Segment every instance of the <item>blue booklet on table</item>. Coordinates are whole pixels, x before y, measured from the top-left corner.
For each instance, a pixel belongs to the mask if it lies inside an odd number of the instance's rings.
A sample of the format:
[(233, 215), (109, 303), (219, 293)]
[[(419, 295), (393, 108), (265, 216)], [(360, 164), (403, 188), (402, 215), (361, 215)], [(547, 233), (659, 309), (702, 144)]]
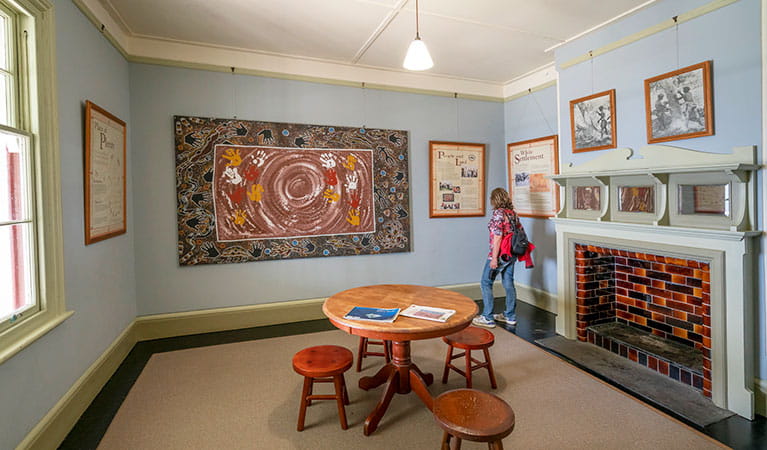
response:
[(400, 308), (391, 308), (389, 309), (383, 308), (359, 307), (355, 307), (347, 313), (343, 318), (354, 320), (362, 320), (380, 322), (393, 322), (397, 317), (400, 311)]

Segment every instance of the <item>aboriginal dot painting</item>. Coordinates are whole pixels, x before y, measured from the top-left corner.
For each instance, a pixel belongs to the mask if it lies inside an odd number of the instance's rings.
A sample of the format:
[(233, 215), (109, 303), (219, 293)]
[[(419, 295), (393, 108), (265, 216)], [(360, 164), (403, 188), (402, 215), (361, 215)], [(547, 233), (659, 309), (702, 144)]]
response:
[(174, 120), (175, 134), (178, 208), (179, 261), (181, 265), (232, 263), (263, 260), (404, 252), (410, 251), (410, 231), (408, 161), (408, 136), (406, 131), (324, 126), (176, 116)]

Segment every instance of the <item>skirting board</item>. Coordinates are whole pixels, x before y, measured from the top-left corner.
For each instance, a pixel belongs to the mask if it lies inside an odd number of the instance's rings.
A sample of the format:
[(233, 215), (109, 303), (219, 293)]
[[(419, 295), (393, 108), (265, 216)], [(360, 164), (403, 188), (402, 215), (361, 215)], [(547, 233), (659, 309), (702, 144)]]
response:
[[(325, 297), (284, 302), (195, 311), (144, 316), (137, 317), (135, 322), (137, 341), (174, 337), (193, 334), (205, 333), (312, 320), (325, 319), (322, 308)], [(550, 312), (556, 312), (556, 296), (545, 291), (516, 283), (517, 293), (520, 300)], [(441, 288), (457, 292), (473, 299), (481, 299), (481, 291), (478, 283), (442, 286)], [(498, 281), (494, 286), (494, 297), (505, 297), (505, 292)]]
[[(17, 449), (53, 449), (57, 448), (95, 397), (110, 378), (137, 342), (147, 340), (276, 324), (323, 319), (322, 306), (325, 298), (319, 298), (267, 304), (137, 317), (73, 385), (69, 390), (18, 445)], [(544, 291), (523, 285), (517, 284), (518, 299), (552, 312), (556, 304), (556, 297)], [(474, 299), (481, 299), (481, 291), (478, 283), (441, 286)], [(497, 282), (494, 288), (494, 296), (505, 297), (503, 287)]]
[(105, 351), (83, 374), (19, 444), (16, 449), (39, 449), (46, 450), (58, 448), (77, 421), (103, 387), (112, 376), (137, 342), (135, 331), (135, 322), (131, 322), (125, 329)]

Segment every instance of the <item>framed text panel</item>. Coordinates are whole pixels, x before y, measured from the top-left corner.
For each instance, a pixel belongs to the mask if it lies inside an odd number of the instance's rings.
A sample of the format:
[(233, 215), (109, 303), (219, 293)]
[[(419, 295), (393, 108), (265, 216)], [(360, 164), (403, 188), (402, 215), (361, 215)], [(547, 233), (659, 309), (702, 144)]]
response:
[(559, 173), (558, 152), (558, 137), (554, 135), (535, 139), (507, 144), (507, 156), (509, 191), (515, 210), (520, 216), (544, 218), (555, 216), (559, 208), (559, 187), (551, 180), (545, 177)]
[(484, 194), (485, 190), (485, 148), (485, 144), (434, 141), (430, 141), (429, 145), (430, 177), (430, 190), (429, 217), (433, 218), (442, 217), (462, 217), (485, 216)]
[(86, 245), (126, 233), (126, 123), (115, 116), (91, 102), (86, 100), (85, 111), (85, 168), (84, 173), (85, 209), (85, 241)]

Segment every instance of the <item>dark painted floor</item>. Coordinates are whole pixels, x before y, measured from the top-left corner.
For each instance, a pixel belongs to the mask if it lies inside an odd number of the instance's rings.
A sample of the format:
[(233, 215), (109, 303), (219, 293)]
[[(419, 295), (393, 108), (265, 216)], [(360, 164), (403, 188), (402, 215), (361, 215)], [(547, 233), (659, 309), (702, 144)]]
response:
[[(335, 329), (327, 320), (312, 321), (214, 333), (210, 333), (140, 342), (132, 350), (70, 432), (59, 449), (95, 449), (117, 411), (152, 354), (190, 348), (330, 330)], [(701, 431), (735, 449), (767, 449), (767, 420), (759, 416), (753, 423), (734, 415), (734, 417), (712, 425)], [(555, 315), (519, 301), (517, 309), (518, 323), (515, 327), (500, 326), (530, 342), (546, 337), (555, 335)], [(503, 310), (503, 299), (496, 299), (496, 311)]]

